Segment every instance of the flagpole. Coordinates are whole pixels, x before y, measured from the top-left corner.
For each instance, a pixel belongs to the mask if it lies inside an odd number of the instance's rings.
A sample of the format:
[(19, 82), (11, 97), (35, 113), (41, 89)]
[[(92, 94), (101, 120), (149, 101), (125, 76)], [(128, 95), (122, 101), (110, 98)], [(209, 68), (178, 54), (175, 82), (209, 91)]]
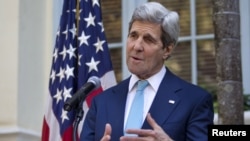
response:
[[(76, 19), (76, 37), (78, 37), (79, 25), (80, 9), (79, 11), (80, 7), (79, 9), (80, 5), (80, 0), (77, 0), (76, 9), (76, 13), (75, 17)], [(78, 45), (78, 44), (77, 43), (77, 45)]]
[[(73, 126), (73, 141), (77, 141), (78, 139), (78, 126), (83, 117), (84, 113), (83, 108), (82, 110), (83, 101), (83, 99), (77, 106), (76, 110), (76, 114), (75, 119)], [(79, 9), (80, 5), (80, 0), (75, 1), (77, 2), (76, 5), (76, 17), (75, 15), (76, 21), (76, 37), (78, 37), (79, 25), (80, 9), (79, 11), (80, 7)], [(79, 45), (78, 43), (78, 39), (77, 41), (77, 47), (79, 47), (78, 45)]]

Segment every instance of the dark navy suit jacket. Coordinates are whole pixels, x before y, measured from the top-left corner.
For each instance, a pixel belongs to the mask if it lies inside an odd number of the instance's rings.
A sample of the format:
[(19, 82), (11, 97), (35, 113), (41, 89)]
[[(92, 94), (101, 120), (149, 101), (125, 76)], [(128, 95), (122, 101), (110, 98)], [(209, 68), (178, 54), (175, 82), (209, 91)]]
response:
[[(160, 85), (155, 98), (153, 102), (149, 111), (151, 115), (155, 120), (164, 130), (170, 137), (176, 141), (207, 141), (208, 135), (207, 136), (208, 130), (207, 126), (213, 123), (213, 103), (212, 96), (204, 90), (181, 79), (172, 73), (168, 69)], [(103, 137), (106, 123), (110, 123), (112, 128), (111, 141), (119, 141), (119, 138), (124, 135), (124, 131), (123, 131), (125, 107), (128, 90), (129, 81), (130, 77), (117, 85), (113, 87), (108, 89), (101, 94), (97, 95), (93, 100), (90, 107), (85, 119), (80, 137), (81, 141), (99, 141)], [(144, 129), (152, 129), (146, 120), (145, 121), (142, 127)]]

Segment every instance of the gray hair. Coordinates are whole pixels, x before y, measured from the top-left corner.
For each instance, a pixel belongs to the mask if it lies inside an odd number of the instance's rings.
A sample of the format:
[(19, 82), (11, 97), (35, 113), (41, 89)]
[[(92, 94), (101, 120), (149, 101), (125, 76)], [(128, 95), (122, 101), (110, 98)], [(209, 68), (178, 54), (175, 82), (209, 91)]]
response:
[(161, 38), (162, 42), (164, 46), (165, 47), (171, 44), (172, 42), (175, 47), (178, 41), (178, 38), (180, 30), (179, 23), (179, 16), (177, 12), (169, 10), (159, 3), (157, 2), (148, 2), (136, 8), (132, 16), (131, 20), (129, 24), (129, 31), (134, 21), (144, 21), (160, 24), (162, 28), (163, 34)]

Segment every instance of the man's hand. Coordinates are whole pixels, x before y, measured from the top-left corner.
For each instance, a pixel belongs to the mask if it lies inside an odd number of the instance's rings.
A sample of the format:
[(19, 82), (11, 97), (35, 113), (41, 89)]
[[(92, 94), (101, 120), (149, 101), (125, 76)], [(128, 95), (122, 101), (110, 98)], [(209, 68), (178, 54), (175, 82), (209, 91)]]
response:
[(144, 129), (128, 129), (126, 132), (130, 134), (135, 134), (139, 135), (137, 137), (131, 136), (122, 136), (120, 139), (120, 141), (173, 141), (164, 131), (155, 121), (151, 116), (149, 113), (147, 116), (147, 120), (149, 124), (150, 124), (153, 129), (154, 130)]
[(103, 136), (101, 140), (102, 141), (110, 141), (111, 139), (111, 134), (112, 130), (111, 125), (107, 123), (105, 127), (105, 131)]

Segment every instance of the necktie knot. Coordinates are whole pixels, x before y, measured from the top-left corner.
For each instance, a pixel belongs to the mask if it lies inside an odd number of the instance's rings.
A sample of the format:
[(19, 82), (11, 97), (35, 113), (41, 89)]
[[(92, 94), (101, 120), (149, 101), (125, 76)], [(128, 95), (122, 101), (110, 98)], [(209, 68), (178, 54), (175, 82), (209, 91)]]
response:
[(143, 91), (146, 87), (148, 85), (148, 81), (146, 80), (139, 80), (137, 86), (137, 91)]

